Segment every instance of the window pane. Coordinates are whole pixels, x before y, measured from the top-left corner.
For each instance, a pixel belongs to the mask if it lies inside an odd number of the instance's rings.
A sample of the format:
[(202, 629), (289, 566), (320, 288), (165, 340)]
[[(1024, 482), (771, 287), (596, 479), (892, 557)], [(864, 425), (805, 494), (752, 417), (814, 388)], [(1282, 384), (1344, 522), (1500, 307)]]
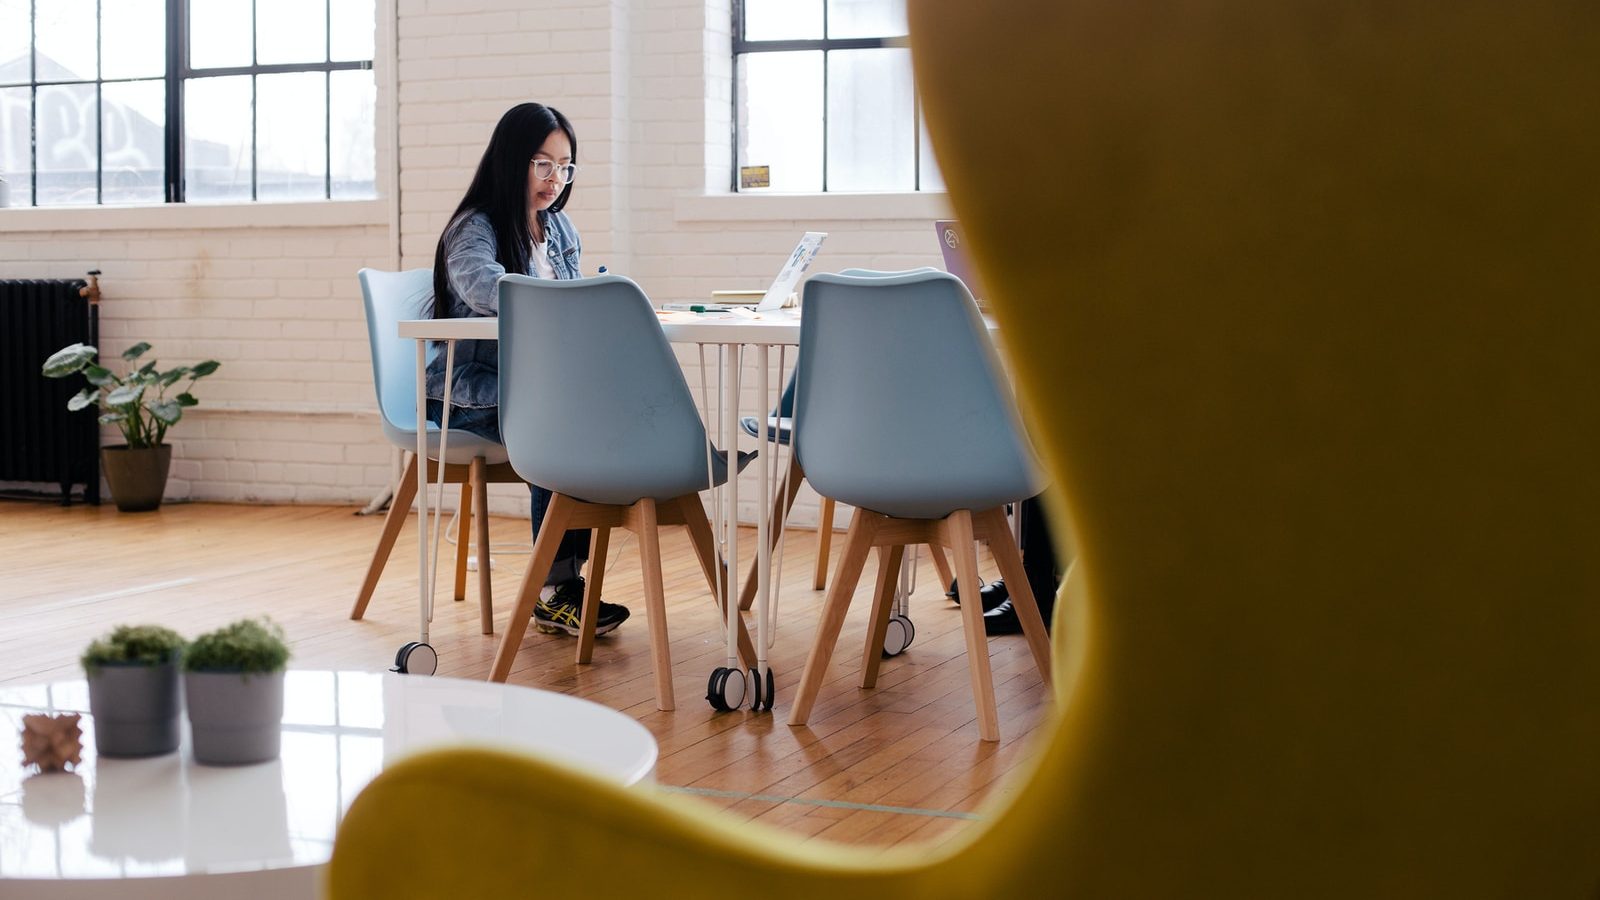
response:
[(251, 144), (252, 100), (250, 75), (191, 79), (185, 82), (185, 194), (188, 200), (249, 200), (251, 196)]
[(828, 189), (843, 191), (908, 191), (914, 189), (914, 133), (915, 125), (910, 51), (904, 47), (830, 52), (828, 64)]
[(738, 131), (740, 142), (738, 165), (769, 165), (772, 190), (790, 192), (814, 192), (822, 190), (822, 51), (750, 53), (739, 57)]
[(327, 58), (327, 10), (325, 0), (274, 0), (256, 3), (256, 22), (257, 62), (264, 65), (271, 64), (322, 61)]
[(101, 3), (101, 61), (104, 78), (160, 77), (165, 73), (165, 0), (113, 0)]
[(18, 207), (31, 205), (30, 187), (32, 170), (30, 146), (31, 87), (0, 89), (0, 174), (9, 184), (9, 205)]
[(907, 35), (907, 22), (905, 0), (828, 0), (828, 12), (827, 29), (829, 38), (878, 37), (891, 37)]
[(164, 82), (159, 80), (104, 84), (102, 90), (102, 203), (161, 202), (164, 198), (164, 136), (165, 106)]
[(96, 21), (96, 0), (51, 0), (36, 4), (36, 56), (38, 81), (93, 80), (97, 75), (95, 33), (84, 25)]
[(823, 34), (822, 0), (744, 0), (744, 20), (745, 40), (821, 39)]
[(331, 194), (334, 199), (372, 198), (377, 196), (375, 184), (375, 138), (374, 117), (376, 89), (374, 72), (368, 71), (332, 71), (330, 90), (331, 114), (330, 157), (332, 169)]
[(375, 55), (375, 5), (373, 0), (331, 0), (331, 59), (336, 61), (373, 59)]
[(96, 85), (41, 86), (37, 93), (38, 205), (94, 204), (98, 201), (96, 154), (98, 133), (96, 109)]
[(257, 76), (257, 200), (321, 199), (325, 197), (326, 145), (325, 125), (326, 81), (324, 72)]
[(249, 66), (253, 60), (251, 25), (251, 0), (205, 0), (190, 4), (190, 42), (191, 66), (198, 69), (216, 67)]
[(29, 50), (30, 30), (29, 26), (30, 0), (0, 0), (0, 84), (30, 81)]
[(930, 138), (924, 122), (919, 123), (921, 135), (919, 147), (920, 153), (920, 181), (917, 189), (928, 191), (943, 191), (946, 187), (937, 163)]

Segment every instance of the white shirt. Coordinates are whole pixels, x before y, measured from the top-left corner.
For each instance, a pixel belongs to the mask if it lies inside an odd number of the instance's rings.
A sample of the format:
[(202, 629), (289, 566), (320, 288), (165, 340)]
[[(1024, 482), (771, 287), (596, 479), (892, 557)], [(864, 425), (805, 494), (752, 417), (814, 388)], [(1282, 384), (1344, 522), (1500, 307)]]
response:
[(555, 280), (556, 276), (552, 262), (549, 257), (549, 245), (547, 240), (546, 242), (535, 242), (530, 262), (534, 273), (539, 278)]

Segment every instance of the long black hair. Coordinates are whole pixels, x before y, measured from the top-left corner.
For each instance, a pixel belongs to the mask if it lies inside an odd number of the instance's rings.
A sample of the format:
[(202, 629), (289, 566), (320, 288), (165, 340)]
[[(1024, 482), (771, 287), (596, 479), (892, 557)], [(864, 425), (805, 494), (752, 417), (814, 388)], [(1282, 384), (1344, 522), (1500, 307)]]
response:
[[(572, 124), (557, 109), (530, 102), (511, 107), (499, 120), (465, 195), (440, 236), (434, 259), (434, 318), (448, 317), (452, 293), (446, 269), (446, 245), (472, 211), (486, 212), (495, 235), (497, 259), (508, 273), (528, 274), (532, 236), (528, 219), (529, 162), (555, 129), (562, 129), (571, 144), (574, 163), (577, 157), (577, 144)], [(573, 184), (567, 183), (547, 211), (559, 212), (569, 200)]]

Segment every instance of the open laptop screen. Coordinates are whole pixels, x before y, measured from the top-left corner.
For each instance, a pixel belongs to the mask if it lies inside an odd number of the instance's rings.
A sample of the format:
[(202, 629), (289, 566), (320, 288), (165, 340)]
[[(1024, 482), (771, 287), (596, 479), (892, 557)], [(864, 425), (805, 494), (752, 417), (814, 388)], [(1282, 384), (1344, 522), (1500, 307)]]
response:
[(782, 307), (819, 251), (827, 233), (817, 232), (806, 232), (794, 249), (776, 278), (755, 308), (759, 311), (775, 310)]
[(959, 278), (982, 307), (985, 293), (965, 252), (964, 236), (957, 220), (940, 220), (935, 222), (935, 228), (947, 272)]

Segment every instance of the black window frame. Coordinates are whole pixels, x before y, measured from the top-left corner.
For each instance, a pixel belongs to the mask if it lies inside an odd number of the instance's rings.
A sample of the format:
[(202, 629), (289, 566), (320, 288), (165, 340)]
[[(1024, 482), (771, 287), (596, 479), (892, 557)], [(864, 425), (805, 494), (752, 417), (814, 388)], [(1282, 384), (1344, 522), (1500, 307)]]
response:
[[(829, 0), (821, 0), (823, 38), (811, 39), (749, 40), (744, 37), (745, 0), (734, 0), (732, 7), (732, 90), (730, 132), (732, 159), (730, 189), (736, 193), (741, 192), (739, 148), (739, 104), (740, 100), (739, 67), (740, 57), (749, 54), (768, 52), (822, 51), (822, 122), (820, 154), (822, 163), (821, 193), (828, 193), (828, 119), (829, 81), (828, 55), (829, 51), (893, 48), (909, 48), (909, 35), (889, 35), (874, 37), (830, 38), (828, 23)], [(923, 192), (922, 175), (922, 118), (920, 95), (913, 87), (912, 122), (913, 192)]]
[[(96, 0), (96, 77), (67, 81), (39, 81), (37, 54), (37, 23), (40, 0), (29, 0), (28, 81), (2, 84), (7, 88), (29, 87), (29, 173), (26, 200), (27, 207), (38, 208), (38, 88), (94, 84), (96, 117), (95, 206), (104, 206), (103, 88), (105, 84), (162, 81), (165, 98), (163, 203), (178, 204), (186, 202), (184, 175), (184, 99), (187, 82), (201, 78), (246, 75), (251, 76), (251, 157), (250, 202), (258, 201), (259, 154), (257, 144), (258, 118), (255, 114), (257, 76), (305, 72), (324, 73), (324, 180), (321, 200), (332, 200), (331, 71), (372, 71), (374, 60), (332, 61), (332, 0), (324, 0), (325, 31), (324, 58), (318, 63), (258, 64), (257, 7), (263, 0), (250, 0), (251, 65), (195, 69), (190, 63), (189, 14), (193, 0), (168, 0), (163, 4), (166, 36), (165, 70), (163, 75), (108, 79), (101, 76), (101, 54), (103, 43), (101, 13), (105, 0)], [(42, 208), (87, 208), (89, 204), (72, 204)]]

